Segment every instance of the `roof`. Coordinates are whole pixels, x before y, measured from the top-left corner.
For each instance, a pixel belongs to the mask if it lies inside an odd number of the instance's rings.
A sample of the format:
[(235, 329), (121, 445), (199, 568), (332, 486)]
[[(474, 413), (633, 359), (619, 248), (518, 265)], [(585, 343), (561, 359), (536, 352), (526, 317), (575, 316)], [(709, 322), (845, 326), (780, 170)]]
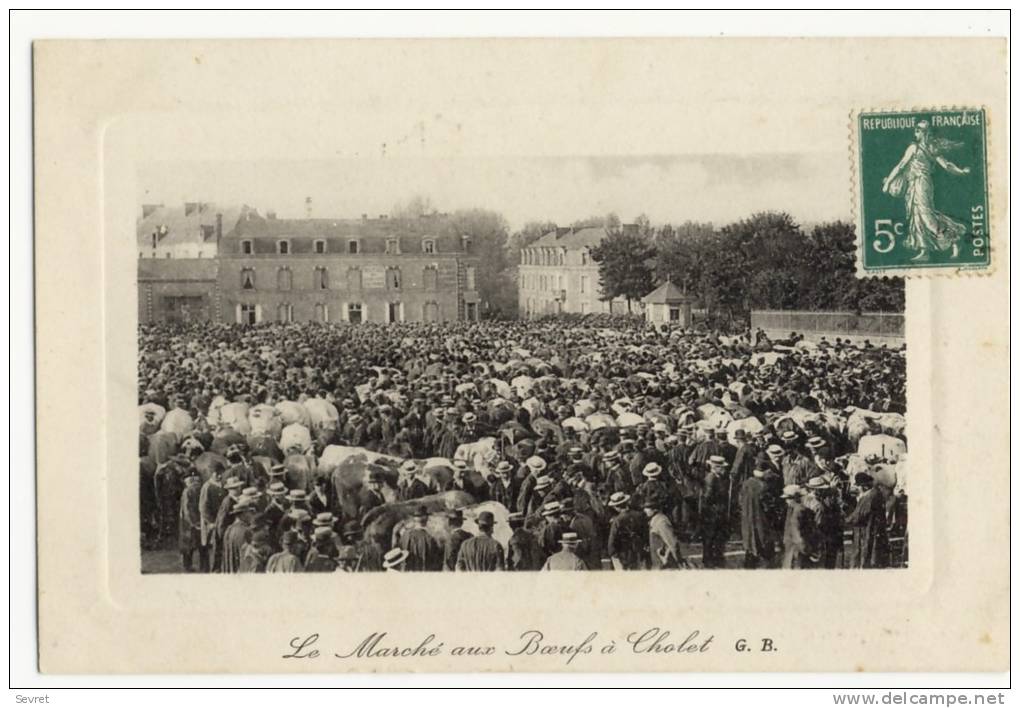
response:
[(198, 259), (190, 258), (185, 259), (161, 258), (140, 258), (136, 261), (138, 266), (137, 277), (138, 281), (216, 281), (218, 276), (218, 264), (215, 258)]
[(664, 304), (682, 302), (693, 299), (687, 295), (678, 287), (668, 280), (651, 292), (642, 298), (642, 302), (646, 304)]
[(598, 245), (608, 235), (604, 226), (566, 230), (562, 229), (552, 230), (528, 246), (528, 248), (555, 248), (578, 249), (586, 247), (590, 248)]
[(143, 205), (143, 215), (137, 222), (136, 234), (139, 248), (148, 249), (152, 247), (152, 236), (154, 232), (162, 234), (158, 239), (157, 245), (161, 247), (185, 244), (203, 244), (211, 241), (215, 242), (217, 214), (222, 215), (222, 226), (224, 234), (229, 232), (237, 222), (246, 207), (228, 206), (205, 202), (191, 202), (173, 206)]

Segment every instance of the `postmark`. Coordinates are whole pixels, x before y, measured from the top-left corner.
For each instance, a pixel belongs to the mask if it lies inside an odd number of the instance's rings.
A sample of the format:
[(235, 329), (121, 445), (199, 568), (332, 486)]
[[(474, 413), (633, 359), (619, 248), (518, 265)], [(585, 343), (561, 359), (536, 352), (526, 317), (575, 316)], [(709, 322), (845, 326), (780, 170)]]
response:
[(863, 111), (853, 115), (853, 153), (858, 242), (858, 277), (909, 276), (966, 271), (987, 271), (991, 265), (991, 243), (987, 164), (987, 117), (984, 108), (954, 109)]

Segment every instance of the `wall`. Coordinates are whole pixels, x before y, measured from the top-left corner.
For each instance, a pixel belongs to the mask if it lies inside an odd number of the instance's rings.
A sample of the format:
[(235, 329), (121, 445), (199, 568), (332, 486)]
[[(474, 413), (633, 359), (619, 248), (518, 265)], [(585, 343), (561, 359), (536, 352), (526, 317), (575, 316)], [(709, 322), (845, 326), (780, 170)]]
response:
[(859, 315), (849, 312), (771, 311), (751, 311), (752, 332), (761, 327), (771, 339), (785, 339), (793, 332), (801, 333), (810, 341), (819, 341), (823, 336), (831, 342), (837, 337), (857, 342), (868, 340), (873, 344), (897, 347), (905, 343), (903, 313), (863, 313)]
[[(138, 259), (138, 315), (140, 323), (161, 322), (185, 319), (193, 321), (207, 321), (218, 317), (218, 265), (215, 259)], [(174, 298), (196, 298), (183, 308), (174, 308)]]
[[(438, 309), (438, 321), (453, 321), (465, 318), (464, 302), (478, 302), (477, 292), (464, 290), (465, 268), (477, 260), (447, 256), (407, 255), (392, 256), (321, 254), (299, 254), (287, 255), (220, 256), (219, 285), (222, 296), (220, 316), (226, 322), (236, 322), (236, 304), (262, 304), (262, 320), (277, 320), (279, 304), (291, 304), (293, 321), (313, 321), (316, 317), (316, 304), (326, 305), (329, 321), (343, 321), (349, 304), (362, 303), (362, 321), (387, 322), (388, 303), (403, 303), (403, 321), (424, 321), (426, 303), (434, 303)], [(254, 269), (255, 290), (244, 290), (241, 286), (241, 271), (246, 268)], [(400, 289), (389, 287), (386, 270), (391, 267), (400, 268)], [(435, 289), (425, 288), (425, 266), (437, 266)], [(278, 289), (280, 268), (290, 269), (291, 287), (288, 291)], [(348, 270), (355, 267), (361, 269), (361, 289), (348, 284)], [(319, 289), (316, 279), (316, 268), (326, 268), (329, 289)]]

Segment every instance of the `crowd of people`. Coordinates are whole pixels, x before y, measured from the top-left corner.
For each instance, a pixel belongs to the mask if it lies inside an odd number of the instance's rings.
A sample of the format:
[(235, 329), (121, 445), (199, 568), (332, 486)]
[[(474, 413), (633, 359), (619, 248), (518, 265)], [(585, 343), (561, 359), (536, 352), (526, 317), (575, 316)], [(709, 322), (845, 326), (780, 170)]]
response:
[(694, 568), (878, 568), (907, 562), (905, 538), (895, 560), (890, 539), (906, 537), (905, 350), (839, 340), (811, 344), (796, 337), (776, 343), (760, 332), (731, 336), (601, 316), (575, 321), (333, 325), (317, 323), (143, 325), (139, 328), (140, 524), (142, 554), (177, 547), (185, 572), (239, 572), (623, 570)]

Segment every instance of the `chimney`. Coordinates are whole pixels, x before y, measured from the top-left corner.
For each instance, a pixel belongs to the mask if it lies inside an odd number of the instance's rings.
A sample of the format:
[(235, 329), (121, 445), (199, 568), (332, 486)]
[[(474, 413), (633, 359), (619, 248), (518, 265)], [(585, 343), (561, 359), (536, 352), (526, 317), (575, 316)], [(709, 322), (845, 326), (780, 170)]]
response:
[(361, 219), (364, 221), (368, 221), (368, 217), (367, 213), (362, 213), (361, 215)]
[(275, 220), (276, 218), (276, 214), (275, 210), (268, 210), (267, 213), (267, 219), (270, 220)]
[(386, 214), (380, 214), (379, 217), (380, 220), (384, 220), (388, 219), (388, 215)]
[(216, 213), (216, 234), (217, 244), (222, 238), (223, 233), (222, 224), (222, 213)]
[(312, 199), (309, 195), (305, 199), (305, 206), (306, 218), (312, 218)]

